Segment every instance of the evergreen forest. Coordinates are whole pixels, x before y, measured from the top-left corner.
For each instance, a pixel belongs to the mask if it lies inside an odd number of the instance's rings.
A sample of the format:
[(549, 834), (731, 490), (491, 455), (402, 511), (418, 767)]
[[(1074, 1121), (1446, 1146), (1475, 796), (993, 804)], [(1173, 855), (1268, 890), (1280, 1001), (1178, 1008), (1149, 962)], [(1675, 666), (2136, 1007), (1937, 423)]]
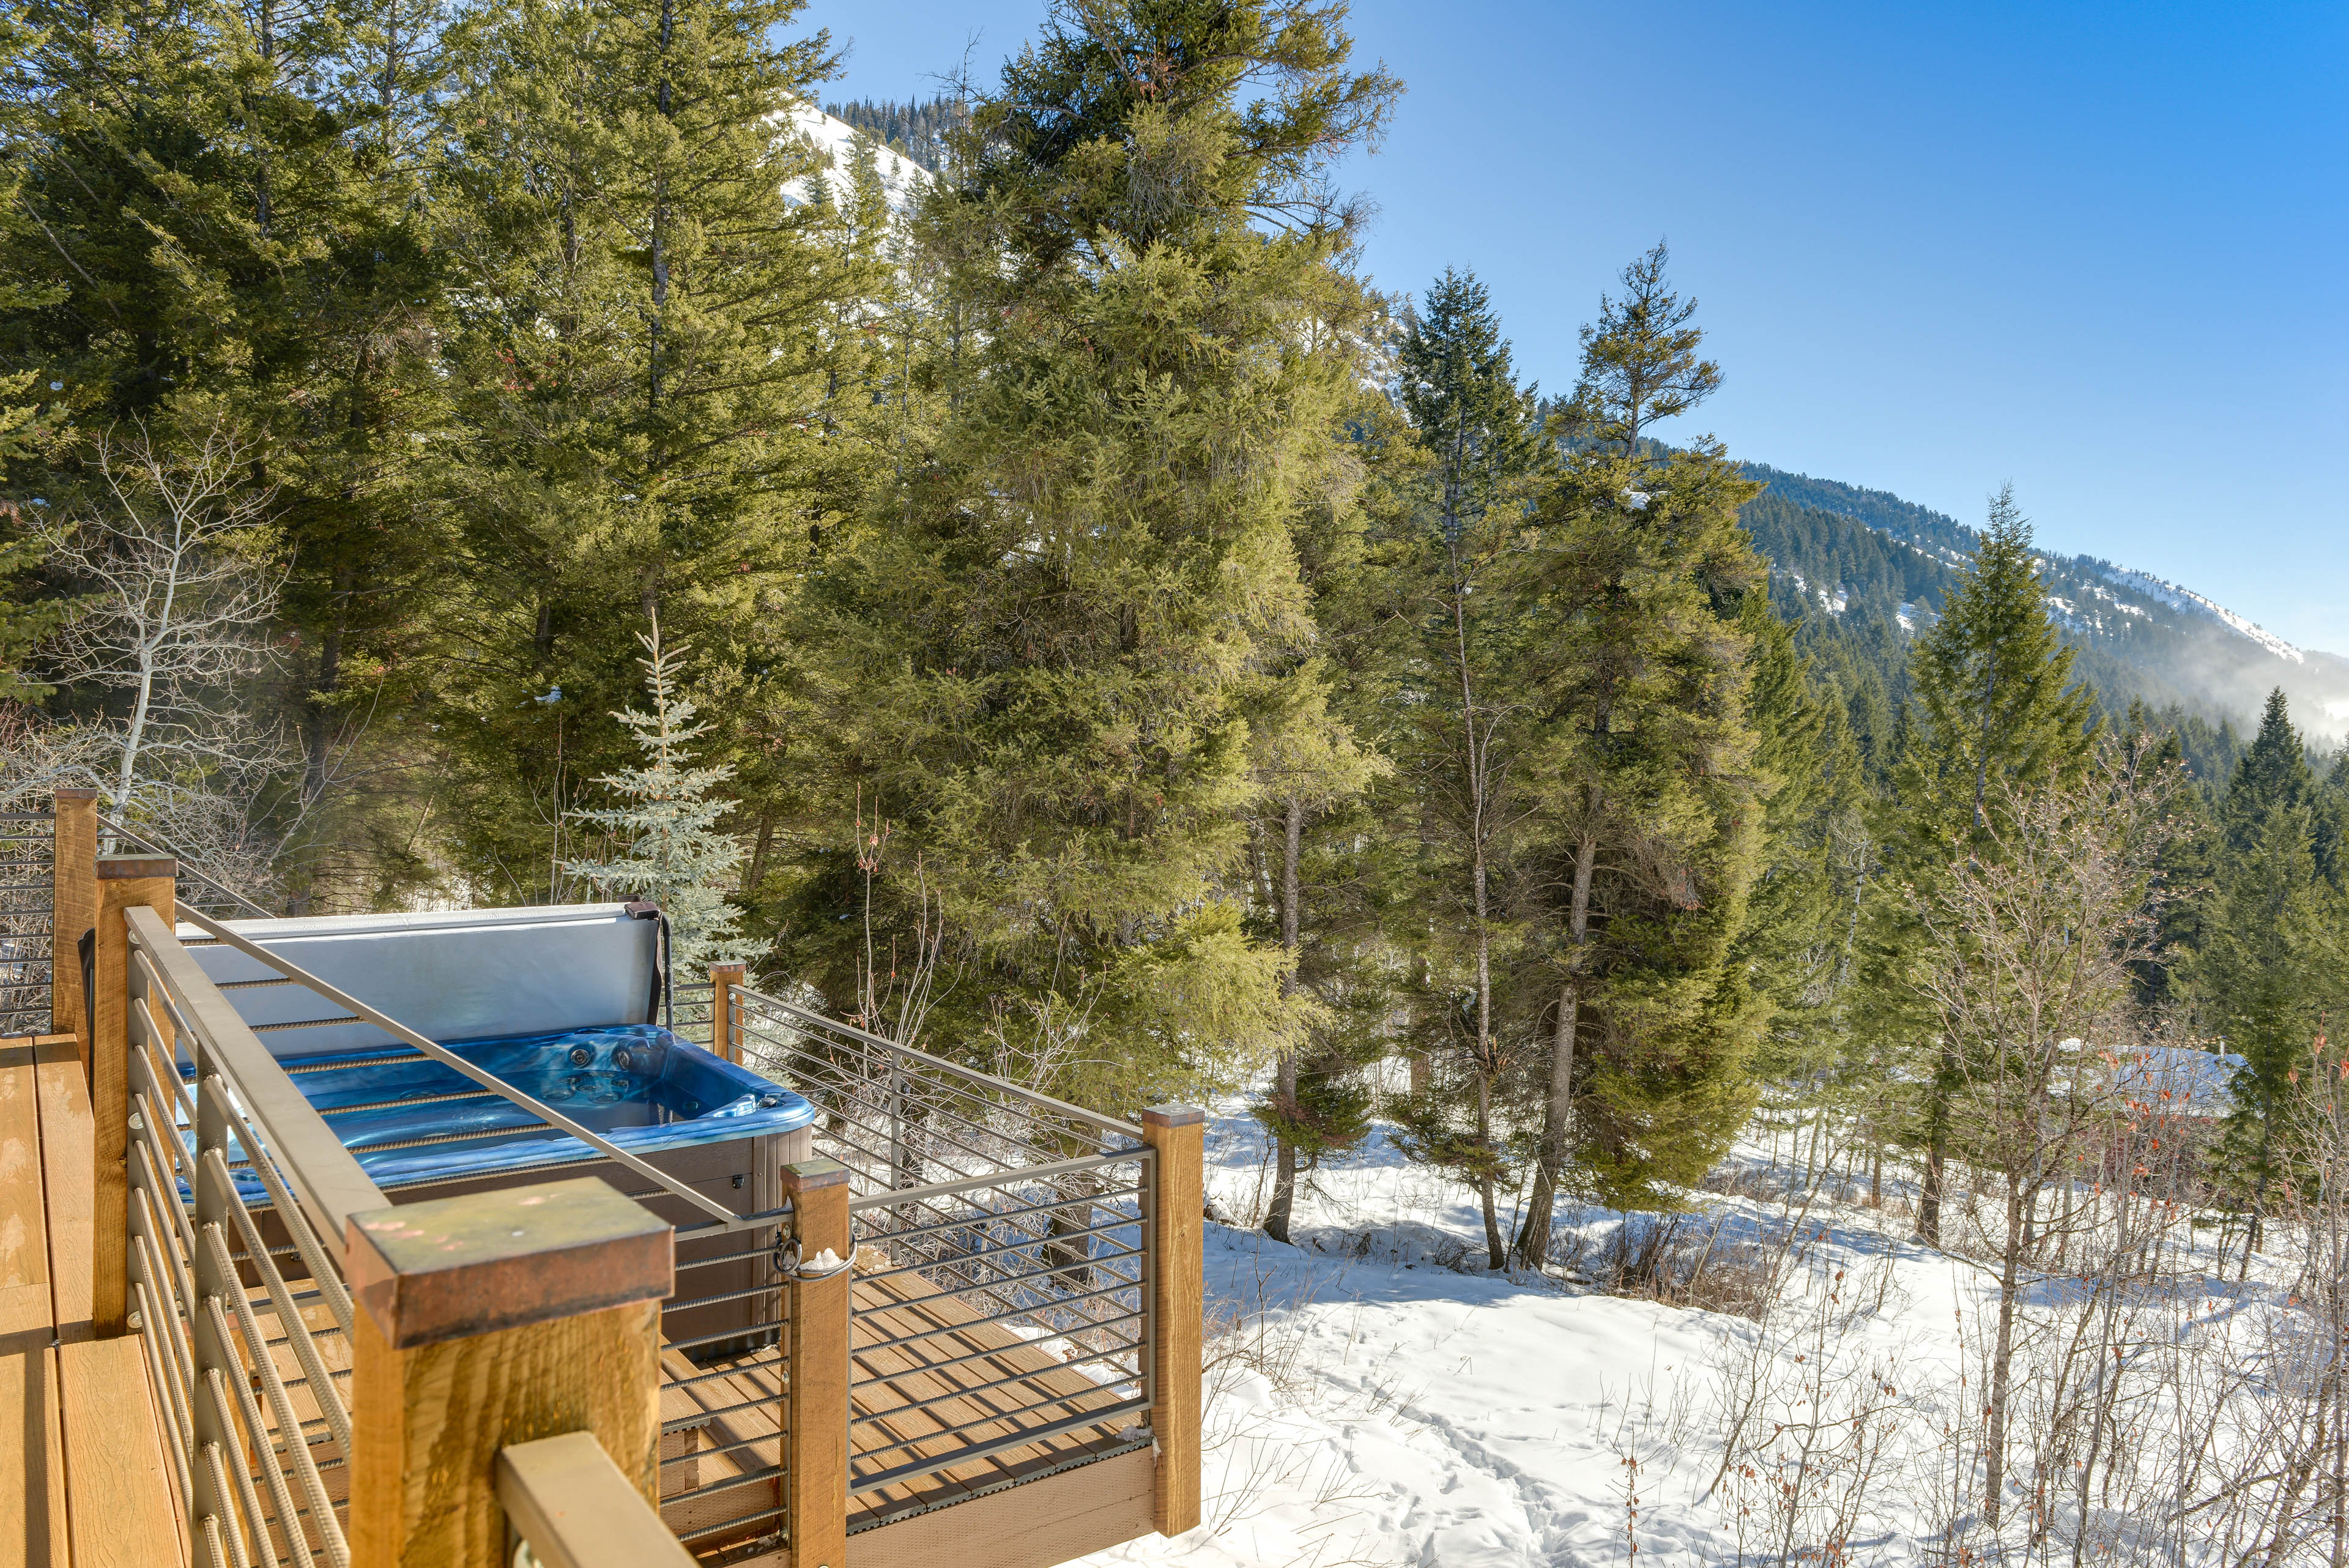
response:
[[(1671, 1210), (1759, 1114), (1837, 1118), (1869, 1161), (1921, 1172), (1917, 1231), (1938, 1243), (1954, 1172), (2018, 1171), (2012, 1096), (2056, 1093), (2013, 1054), (2019, 996), (2070, 986), (2048, 1047), (2189, 1053), (2229, 1084), (2204, 1177), (2243, 1238), (2310, 1177), (2308, 1085), (2347, 1070), (2324, 1030), (2349, 997), (2349, 762), (2313, 742), (2285, 691), (2241, 722), (2064, 621), (2022, 497), (2001, 493), (1961, 529), (1898, 499), (1779, 472), (1694, 431), (1721, 381), (1695, 293), (1661, 244), (1589, 280), (1581, 358), (1538, 394), (1484, 284), (1464, 268), (1388, 296), (1358, 271), (1367, 214), (1335, 166), (1380, 140), (1402, 83), (1354, 53), (1340, 0), (1053, 0), (1031, 41), (949, 101), (833, 105), (870, 143), (837, 164), (778, 124), (822, 98), (838, 58), (791, 0), (10, 1), (0, 14), (0, 778), (16, 801), (94, 785), (109, 817), (285, 914), (654, 898), (673, 912), (681, 964), (746, 961), (758, 985), (892, 1037), (1119, 1115), (1169, 1099), (1244, 1099), (1274, 1150), (1263, 1228), (1285, 1239), (1299, 1189), (1380, 1126), (1475, 1205), (1491, 1268), (1551, 1264), (1569, 1203)], [(871, 166), (885, 143), (936, 173), (895, 206)], [(2027, 888), (2075, 898), (2054, 936)]]

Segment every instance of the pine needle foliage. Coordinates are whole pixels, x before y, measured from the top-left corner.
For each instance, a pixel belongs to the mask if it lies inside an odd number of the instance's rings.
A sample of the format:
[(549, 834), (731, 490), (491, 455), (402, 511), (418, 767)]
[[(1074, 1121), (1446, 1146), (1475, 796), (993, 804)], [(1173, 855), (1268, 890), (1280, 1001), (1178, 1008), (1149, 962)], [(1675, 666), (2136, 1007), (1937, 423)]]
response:
[[(880, 897), (942, 899), (954, 958), (968, 976), (943, 1007), (1010, 1065), (1107, 1104), (1226, 1082), (1296, 1044), (1303, 1023), (1286, 953), (1245, 931), (1247, 821), (1271, 784), (1249, 722), (1260, 683), (1309, 651), (1314, 630), (1288, 528), (1333, 475), (1338, 414), (1352, 393), (1361, 294), (1334, 266), (1349, 234), (1315, 177), (1348, 144), (1374, 130), (1392, 83), (1350, 68), (1335, 4), (1064, 0), (991, 93), (978, 95), (957, 182), (938, 189), (917, 220), (926, 254), (948, 268), (947, 288), (985, 332), (940, 337), (924, 369), (947, 389), (949, 406), (919, 455), (894, 471), (818, 589), (838, 808), (861, 790), (895, 824), (896, 852), (926, 879)], [(812, 919), (796, 948), (816, 965), (840, 961)], [(848, 848), (832, 839), (812, 887), (840, 886)]]
[(633, 740), (605, 718), (636, 683), (629, 627), (655, 618), (698, 649), (714, 753), (740, 766), (761, 755), (744, 730), (782, 663), (776, 632), (802, 586), (812, 539), (854, 499), (864, 455), (836, 439), (836, 400), (860, 342), (841, 314), (871, 284), (876, 234), (852, 232), (810, 145), (777, 128), (833, 63), (824, 36), (786, 37), (795, 0), (482, 0), (448, 35), (450, 142), (438, 176), (455, 312), (447, 352), (458, 422), (447, 452), (457, 568), (470, 588), (438, 608), (447, 680), (434, 691), (432, 718), (463, 762), (457, 791), (461, 873), (493, 896), (527, 897), (505, 868), (551, 863), (557, 803), (584, 777), (620, 765)]
[(697, 722), (698, 707), (682, 691), (686, 644), (664, 645), (657, 624), (638, 637), (645, 656), (639, 659), (652, 711), (625, 708), (613, 715), (635, 741), (642, 760), (595, 779), (623, 804), (574, 811), (573, 821), (602, 834), (619, 846), (611, 859), (565, 861), (564, 871), (590, 884), (603, 896), (626, 896), (658, 903), (669, 922), (675, 966), (692, 976), (714, 963), (755, 959), (759, 947), (738, 933), (739, 913), (726, 896), (739, 878), (743, 852), (740, 841), (717, 826), (733, 810), (733, 802), (710, 794), (733, 775), (730, 764), (697, 765), (692, 747), (711, 734), (711, 725)]

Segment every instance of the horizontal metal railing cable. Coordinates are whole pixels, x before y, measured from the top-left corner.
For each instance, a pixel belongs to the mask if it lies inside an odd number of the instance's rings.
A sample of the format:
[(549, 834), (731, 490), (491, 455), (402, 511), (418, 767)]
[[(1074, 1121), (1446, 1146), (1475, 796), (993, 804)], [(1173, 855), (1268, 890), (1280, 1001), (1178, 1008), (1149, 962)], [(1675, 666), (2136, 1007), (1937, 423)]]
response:
[[(1136, 1160), (1142, 1156), (1138, 1149), (1083, 1157), (1030, 1167), (1022, 1167), (1002, 1173), (958, 1178), (947, 1181), (872, 1194), (850, 1199), (852, 1214), (882, 1208), (892, 1208), (999, 1187), (1009, 1177), (1025, 1181), (1048, 1180), (1058, 1176), (1078, 1174)], [(1071, 1205), (1082, 1199), (1073, 1196), (1065, 1201)]]
[[(852, 1302), (850, 1492), (865, 1498), (866, 1525), (926, 1505), (893, 1490), (951, 1474), (956, 1495), (991, 1490), (1146, 1444), (1150, 1386), (1149, 1220), (1143, 1191), (1155, 1158), (1137, 1126), (910, 1047), (752, 989), (729, 987), (735, 1004), (706, 1029), (708, 1043), (803, 1095), (816, 1108), (813, 1147), (849, 1168), (856, 1274)], [(777, 1341), (746, 1356), (740, 1324), (667, 1338), (667, 1352), (690, 1356), (666, 1368), (663, 1434), (690, 1449), (663, 1457), (663, 1511), (682, 1540), (702, 1548), (783, 1534), (782, 1510), (747, 1491), (782, 1475), (787, 1460), (785, 1324), (760, 1323)], [(780, 1249), (767, 1278), (718, 1280), (666, 1303), (671, 1314), (789, 1294)], [(711, 1257), (678, 1260), (680, 1282), (692, 1268), (760, 1268), (759, 1250), (729, 1248)], [(681, 983), (676, 996), (680, 1022), (696, 1018), (710, 987)]]
[(838, 1038), (851, 1040), (909, 1064), (917, 1064), (935, 1078), (968, 1083), (1050, 1114), (1094, 1127), (1102, 1132), (1139, 1143), (1143, 1136), (1140, 1126), (1062, 1101), (1011, 1081), (950, 1062), (749, 987), (739, 987), (734, 992), (746, 1004), (769, 1012), (794, 1027), (819, 1031)]

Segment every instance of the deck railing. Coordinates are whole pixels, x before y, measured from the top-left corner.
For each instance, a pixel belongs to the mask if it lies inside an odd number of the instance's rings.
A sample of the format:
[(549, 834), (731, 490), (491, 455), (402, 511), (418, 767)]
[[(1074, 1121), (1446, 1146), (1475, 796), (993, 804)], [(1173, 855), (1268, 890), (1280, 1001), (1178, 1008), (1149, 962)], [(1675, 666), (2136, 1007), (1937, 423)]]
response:
[[(189, 951), (170, 920), (170, 874), (109, 878), (101, 861), (100, 939), (118, 907), (124, 936), (122, 1029), (128, 1199), (125, 1292), (165, 1414), (176, 1481), (199, 1561), (211, 1568), (465, 1560), (461, 1555), (409, 1554), (398, 1544), (467, 1521), (466, 1498), (417, 1501), (403, 1480), (419, 1461), (401, 1434), (429, 1430), (433, 1463), (447, 1465), (470, 1445), (486, 1473), (519, 1420), (610, 1402), (615, 1377), (649, 1392), (657, 1369), (658, 1301), (673, 1293), (672, 1230), (600, 1182), (554, 1183), (394, 1209)], [(441, 1345), (550, 1332), (606, 1352), (503, 1392), (508, 1409), (415, 1370)], [(624, 1394), (617, 1416), (584, 1429), (609, 1466), (596, 1425), (637, 1438), (637, 1475), (603, 1507), (625, 1530), (546, 1534), (547, 1562), (648, 1562), (642, 1554), (577, 1556), (578, 1542), (667, 1537), (654, 1511), (657, 1428), (647, 1396), (631, 1421)], [(499, 1505), (484, 1492), (471, 1501), (472, 1536)], [(106, 1271), (100, 1266), (96, 1316), (105, 1315)], [(234, 936), (195, 916), (220, 941)], [(102, 1038), (95, 1065), (110, 1073)]]
[(55, 818), (48, 811), (0, 812), (0, 1035), (29, 1035), (67, 1032), (52, 1028), (52, 955)]
[[(347, 1488), (327, 1484), (353, 1450), (348, 1390), (354, 1308), (339, 1266), (349, 1216), (384, 1207), (387, 1201), (190, 956), (154, 907), (127, 908), (131, 1265), (128, 1276), (155, 1380), (169, 1411), (171, 1448), (185, 1507), (211, 1563), (326, 1563), (344, 1568), (352, 1561), (337, 1504), (347, 1502)], [(184, 1050), (193, 1068), (184, 1079), (177, 1059)]]
[[(857, 1521), (869, 1526), (925, 1509), (936, 1490), (918, 1484), (1015, 1452), (1026, 1462), (999, 1472), (1006, 1484), (1152, 1445), (1150, 1197), (1155, 1155), (1143, 1128), (905, 1046), (755, 990), (732, 988), (727, 1032), (741, 1061), (800, 1092), (822, 1109), (815, 1147), (851, 1172), (853, 1236), (858, 1257), (850, 1486)], [(1000, 1341), (1008, 1334), (1035, 1355), (1007, 1358)]]
[[(508, 1522), (542, 1563), (614, 1565), (657, 1560), (641, 1543), (841, 1566), (851, 1532), (923, 1523), (916, 1516), (1110, 1459), (1171, 1533), (1196, 1521), (1197, 1135), (1195, 1113), (1153, 1112), (1137, 1126), (887, 1041), (719, 975), (698, 1002), (716, 1048), (800, 1091), (818, 1108), (814, 1160), (787, 1165), (767, 1206), (740, 1214), (498, 1082), (486, 1085), (582, 1141), (594, 1177), (431, 1199), (378, 1187), (190, 949), (225, 944), (275, 972), (243, 984), (305, 985), (339, 1015), (377, 1023), (398, 1051), (470, 1065), (218, 921), (178, 905), (170, 860), (120, 856), (89, 862), (93, 983), (85, 1036), (97, 1126), (93, 1322), (98, 1333), (140, 1332), (196, 1560), (212, 1568), (509, 1562)], [(663, 1314), (744, 1301), (750, 1326), (663, 1340)], [(613, 1492), (596, 1530), (545, 1500)], [(428, 1443), (449, 1495), (422, 1498), (411, 1485)], [(1102, 1545), (1137, 1530), (1092, 1524)]]

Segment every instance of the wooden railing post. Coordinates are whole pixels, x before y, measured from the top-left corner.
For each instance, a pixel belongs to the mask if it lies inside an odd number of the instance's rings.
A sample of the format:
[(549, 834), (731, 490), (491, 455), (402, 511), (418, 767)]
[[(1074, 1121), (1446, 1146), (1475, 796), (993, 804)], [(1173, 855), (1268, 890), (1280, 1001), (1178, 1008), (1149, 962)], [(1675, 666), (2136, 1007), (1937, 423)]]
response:
[(88, 788), (62, 788), (54, 792), (50, 1034), (76, 1036), (85, 1065), (89, 1060), (91, 1027), (88, 1012), (80, 961), (80, 939), (94, 930), (97, 909), (96, 866), (98, 791)]
[[(90, 1036), (88, 1062), (93, 1139), (92, 1222), (92, 1334), (98, 1338), (119, 1337), (128, 1327), (130, 1231), (129, 1224), (128, 1119), (129, 1102), (129, 935), (124, 911), (141, 905), (153, 908), (168, 928), (176, 919), (175, 892), (176, 862), (169, 857), (119, 856), (96, 858), (96, 961), (93, 979), (96, 1028)], [(153, 1019), (166, 1061), (171, 1058), (171, 1033), (168, 1018)]]
[(1152, 1300), (1152, 1425), (1155, 1449), (1154, 1521), (1161, 1535), (1174, 1537), (1198, 1526), (1201, 1514), (1200, 1463), (1203, 1386), (1203, 1161), (1205, 1111), (1192, 1106), (1163, 1106), (1145, 1109), (1142, 1117), (1145, 1141), (1155, 1152), (1149, 1186), (1148, 1276)]
[(748, 968), (742, 961), (710, 965), (709, 975), (712, 987), (712, 1052), (733, 1063), (741, 1062), (741, 1033), (739, 1023), (740, 992), (744, 986)]
[(793, 1568), (846, 1568), (851, 1359), (850, 1342), (853, 1246), (847, 1169), (832, 1159), (821, 1158), (782, 1166), (782, 1186), (791, 1202), (801, 1271), (790, 1283), (786, 1490), (786, 1523)]
[(589, 1432), (648, 1504), (658, 1506), (659, 1302), (674, 1291), (674, 1230), (601, 1180), (585, 1178), (354, 1213), (348, 1220), (347, 1257), (354, 1311), (349, 1537), (353, 1568), (504, 1568), (508, 1551), (506, 1521), (497, 1496), (497, 1458), (502, 1448), (569, 1432)]

